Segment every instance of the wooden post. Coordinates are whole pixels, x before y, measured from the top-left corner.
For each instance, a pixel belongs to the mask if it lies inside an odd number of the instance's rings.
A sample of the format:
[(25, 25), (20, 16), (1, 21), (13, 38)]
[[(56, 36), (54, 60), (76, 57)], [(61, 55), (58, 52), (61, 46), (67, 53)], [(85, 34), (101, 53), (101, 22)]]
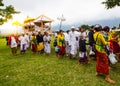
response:
[(51, 23), (50, 21), (49, 25), (49, 29), (50, 27), (49, 33), (52, 34)]
[(41, 33), (44, 34), (43, 27), (44, 27), (43, 22), (42, 20), (41, 23), (41, 27), (40, 25)]

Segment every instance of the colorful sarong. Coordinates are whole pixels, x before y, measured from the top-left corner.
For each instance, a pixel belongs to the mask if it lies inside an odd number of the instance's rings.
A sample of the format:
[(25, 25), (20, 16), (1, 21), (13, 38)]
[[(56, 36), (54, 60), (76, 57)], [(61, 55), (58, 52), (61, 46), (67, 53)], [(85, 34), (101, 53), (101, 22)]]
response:
[(103, 53), (96, 51), (96, 59), (97, 57), (96, 66), (96, 70), (99, 74), (100, 73), (107, 75), (109, 74), (109, 67), (108, 62), (109, 62), (108, 58), (105, 53)]
[[(87, 63), (88, 62), (88, 58), (86, 54), (86, 52), (80, 52), (79, 55), (79, 61), (80, 63), (83, 62)], [(80, 56), (80, 54), (81, 54), (81, 55)], [(83, 55), (82, 56), (82, 54), (83, 54)]]
[(110, 47), (113, 51), (114, 54), (119, 53), (120, 53), (120, 47), (118, 43), (114, 41), (110, 40), (109, 43), (110, 41)]
[(32, 44), (32, 52), (37, 52), (37, 44)]
[(37, 50), (40, 51), (44, 49), (44, 44), (43, 43), (39, 43), (37, 46)]
[(61, 55), (65, 55), (65, 46), (60, 46), (59, 49), (59, 53), (57, 54)]

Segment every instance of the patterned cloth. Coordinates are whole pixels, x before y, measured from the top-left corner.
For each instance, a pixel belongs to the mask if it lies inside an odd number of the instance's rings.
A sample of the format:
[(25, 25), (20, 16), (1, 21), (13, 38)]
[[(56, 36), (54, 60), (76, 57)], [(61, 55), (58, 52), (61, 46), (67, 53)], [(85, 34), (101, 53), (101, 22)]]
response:
[(120, 47), (117, 42), (116, 42), (112, 40), (108, 41), (110, 42), (110, 47), (112, 50), (114, 54), (119, 53), (120, 53)]
[(31, 38), (32, 44), (32, 52), (37, 52), (37, 42), (35, 34), (34, 36), (33, 34)]
[(113, 30), (109, 32), (108, 40), (110, 43), (110, 48), (112, 49), (113, 53), (116, 53), (114, 54), (119, 53), (120, 53), (120, 47), (118, 43), (119, 40), (115, 38), (120, 35), (116, 33), (118, 32), (116, 32)]
[(100, 73), (108, 75), (109, 73), (109, 67), (108, 62), (109, 62), (108, 58), (105, 53), (96, 52), (96, 56), (97, 60), (96, 65), (96, 70), (99, 74)]
[(58, 54), (61, 55), (65, 55), (65, 47), (64, 46), (60, 46), (59, 49), (59, 50)]
[(94, 39), (96, 42), (96, 46), (95, 46), (97, 51), (102, 53), (106, 53), (105, 50), (105, 45), (109, 45), (110, 43), (106, 41), (102, 33), (98, 32), (97, 31), (94, 35)]
[(57, 38), (57, 42), (58, 46), (64, 46), (65, 44), (65, 42), (64, 35), (58, 35)]
[(109, 66), (108, 62), (109, 62), (105, 49), (105, 46), (109, 44), (110, 43), (106, 41), (102, 33), (101, 32), (97, 32), (94, 34), (94, 38), (96, 42), (96, 59), (97, 57), (96, 66), (96, 70), (99, 74), (100, 73), (107, 75), (109, 74)]
[(38, 44), (37, 47), (37, 51), (40, 51), (44, 49), (44, 44), (42, 42)]
[(32, 44), (32, 52), (37, 52), (37, 44)]
[(60, 55), (64, 55), (65, 53), (65, 41), (63, 33), (61, 36), (60, 33), (57, 37), (57, 43), (59, 47), (59, 50), (58, 54)]

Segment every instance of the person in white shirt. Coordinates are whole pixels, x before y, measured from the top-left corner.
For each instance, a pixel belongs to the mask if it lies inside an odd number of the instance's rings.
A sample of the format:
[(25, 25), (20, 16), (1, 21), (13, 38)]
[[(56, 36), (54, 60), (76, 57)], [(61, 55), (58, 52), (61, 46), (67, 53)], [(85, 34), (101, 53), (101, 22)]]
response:
[(24, 32), (19, 38), (20, 44), (20, 48), (21, 54), (26, 52), (27, 46), (26, 48), (27, 42), (27, 37), (26, 39)]
[(79, 42), (80, 32), (76, 31), (75, 30), (76, 36), (76, 42), (77, 50), (79, 50)]
[(30, 46), (30, 37), (28, 33), (26, 33), (25, 36), (27, 41), (26, 48), (29, 48)]
[(69, 44), (71, 48), (70, 51), (70, 59), (73, 58), (75, 59), (77, 52), (77, 42), (76, 42), (78, 39), (75, 29), (75, 27), (71, 27), (71, 32), (69, 34)]
[(18, 40), (16, 36), (13, 34), (10, 36), (9, 36), (8, 40), (8, 44), (10, 47), (13, 55), (17, 55), (17, 44)]
[(43, 38), (44, 42), (44, 51), (46, 55), (50, 55), (51, 51), (50, 41), (51, 41), (50, 37), (48, 33), (49, 32), (45, 32), (45, 34)]
[(80, 33), (79, 31), (80, 35), (82, 35), (84, 40), (85, 38), (86, 40), (87, 34), (87, 33), (84, 28), (81, 28), (79, 29)]
[(70, 40), (69, 36), (69, 32), (71, 31), (67, 30), (65, 34), (64, 32), (65, 41), (65, 45), (66, 55), (69, 56), (70, 54), (70, 48), (71, 50), (69, 43), (69, 38)]

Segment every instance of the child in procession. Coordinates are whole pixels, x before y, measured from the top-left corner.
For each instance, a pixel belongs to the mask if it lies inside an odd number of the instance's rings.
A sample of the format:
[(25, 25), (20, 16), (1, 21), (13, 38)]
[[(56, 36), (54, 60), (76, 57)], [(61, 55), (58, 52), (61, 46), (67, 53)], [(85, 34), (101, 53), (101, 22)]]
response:
[(88, 63), (87, 53), (86, 46), (86, 40), (85, 40), (83, 35), (80, 35), (79, 44), (79, 61), (80, 65), (82, 62), (87, 63)]

